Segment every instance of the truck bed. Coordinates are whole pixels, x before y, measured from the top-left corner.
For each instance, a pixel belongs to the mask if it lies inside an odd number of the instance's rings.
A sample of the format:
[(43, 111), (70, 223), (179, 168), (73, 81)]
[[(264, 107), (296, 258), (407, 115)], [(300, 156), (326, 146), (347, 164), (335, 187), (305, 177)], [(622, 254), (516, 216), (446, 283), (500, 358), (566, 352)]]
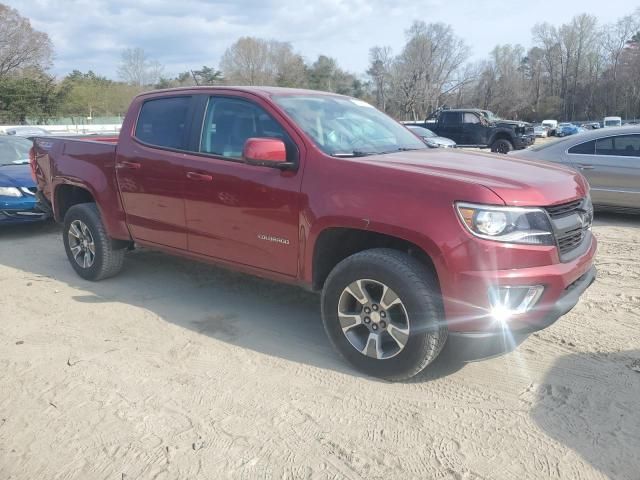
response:
[(65, 205), (56, 205), (55, 192), (63, 188), (79, 187), (91, 193), (97, 205), (109, 207), (111, 215), (106, 215), (106, 227), (114, 238), (128, 238), (129, 234), (124, 225), (124, 213), (120, 199), (115, 170), (118, 137), (108, 137), (79, 137), (74, 138), (64, 137), (38, 137), (34, 139), (34, 153), (31, 159), (32, 170), (39, 190), (40, 200), (50, 206), (57, 221), (62, 221), (64, 217)]

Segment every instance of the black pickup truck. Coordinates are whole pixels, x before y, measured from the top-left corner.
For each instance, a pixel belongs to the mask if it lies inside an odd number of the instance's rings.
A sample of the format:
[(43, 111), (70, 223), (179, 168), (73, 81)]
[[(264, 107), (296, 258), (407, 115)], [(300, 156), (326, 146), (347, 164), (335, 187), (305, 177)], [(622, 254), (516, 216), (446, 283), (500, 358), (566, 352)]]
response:
[(525, 122), (498, 119), (491, 111), (476, 109), (444, 109), (435, 112), (423, 122), (404, 123), (419, 126), (429, 129), (440, 136), (452, 139), (461, 147), (468, 147), (491, 148), (491, 151), (505, 154), (512, 150), (525, 148), (535, 143), (535, 135), (533, 126)]

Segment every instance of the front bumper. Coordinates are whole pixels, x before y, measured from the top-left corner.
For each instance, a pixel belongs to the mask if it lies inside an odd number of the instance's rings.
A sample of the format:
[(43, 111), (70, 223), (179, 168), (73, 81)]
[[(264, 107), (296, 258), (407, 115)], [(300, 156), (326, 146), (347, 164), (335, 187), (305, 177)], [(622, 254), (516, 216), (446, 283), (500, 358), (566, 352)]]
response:
[[(596, 278), (596, 269), (594, 265), (590, 269), (577, 280), (567, 287), (563, 293), (551, 308), (546, 310), (545, 316), (540, 321), (533, 323), (519, 321), (509, 322), (508, 328), (509, 332), (517, 334), (527, 334), (544, 329), (550, 326), (576, 306), (581, 296), (592, 284)], [(485, 331), (475, 332), (449, 332), (450, 335), (459, 336), (484, 338), (482, 337), (503, 336), (506, 329), (500, 326)]]
[[(561, 262), (555, 247), (538, 247), (530, 249), (523, 247), (507, 249), (512, 255), (503, 262), (498, 261), (509, 254), (503, 252), (492, 254), (485, 251), (485, 257), (474, 264), (474, 269), (459, 272), (442, 285), (447, 326), (451, 335), (481, 336), (503, 335), (505, 330), (525, 333), (540, 330), (547, 327), (572, 309), (577, 303), (580, 297), (595, 279), (596, 273), (593, 263), (598, 243), (593, 235), (589, 235), (580, 255), (568, 261)], [(528, 286), (543, 286), (545, 290), (531, 309), (523, 313), (515, 313), (502, 320), (494, 315), (495, 311), (491, 304), (489, 291), (498, 287), (525, 287)], [(530, 265), (516, 264), (530, 259)]]
[(40, 208), (35, 198), (18, 198), (5, 201), (0, 201), (0, 225), (5, 224), (27, 223), (45, 220), (49, 217), (49, 214)]
[(514, 142), (514, 148), (517, 149), (523, 149), (528, 147), (534, 144), (535, 142), (535, 135), (527, 135), (525, 136), (521, 136), (515, 137)]

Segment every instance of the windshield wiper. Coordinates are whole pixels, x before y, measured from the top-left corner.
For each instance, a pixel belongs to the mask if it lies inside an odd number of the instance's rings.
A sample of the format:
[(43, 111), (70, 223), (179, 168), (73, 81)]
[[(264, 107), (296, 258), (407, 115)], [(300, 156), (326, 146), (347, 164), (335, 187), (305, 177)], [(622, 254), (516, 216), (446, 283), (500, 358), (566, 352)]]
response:
[(427, 149), (426, 145), (425, 148), (416, 148), (400, 147), (394, 150), (384, 151), (385, 152), (380, 152), (380, 154), (387, 154), (401, 152), (423, 150)]
[(333, 153), (332, 156), (337, 157), (350, 157), (348, 158), (357, 157), (361, 157), (378, 154), (375, 152), (368, 152), (353, 150), (355, 151), (349, 152), (345, 152)]

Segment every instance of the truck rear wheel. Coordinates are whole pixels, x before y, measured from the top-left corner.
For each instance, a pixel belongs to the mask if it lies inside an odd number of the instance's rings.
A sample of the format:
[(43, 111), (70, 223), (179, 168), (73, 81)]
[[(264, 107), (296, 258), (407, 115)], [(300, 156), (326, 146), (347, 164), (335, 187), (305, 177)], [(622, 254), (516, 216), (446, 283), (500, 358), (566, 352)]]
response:
[(63, 240), (68, 259), (78, 275), (87, 280), (98, 281), (116, 275), (121, 269), (124, 260), (125, 248), (121, 248), (117, 243), (108, 236), (100, 217), (99, 211), (94, 203), (85, 203), (72, 206), (67, 212), (64, 219)]
[(514, 149), (513, 144), (509, 140), (505, 139), (499, 139), (495, 140), (491, 146), (491, 152), (506, 154)]
[(352, 255), (338, 264), (326, 280), (322, 296), (322, 314), (324, 326), (330, 340), (335, 348), (347, 361), (366, 374), (391, 380), (404, 380), (416, 375), (437, 357), (445, 343), (448, 333), (444, 318), (441, 296), (435, 275), (417, 260), (402, 252), (389, 249), (372, 249)]

